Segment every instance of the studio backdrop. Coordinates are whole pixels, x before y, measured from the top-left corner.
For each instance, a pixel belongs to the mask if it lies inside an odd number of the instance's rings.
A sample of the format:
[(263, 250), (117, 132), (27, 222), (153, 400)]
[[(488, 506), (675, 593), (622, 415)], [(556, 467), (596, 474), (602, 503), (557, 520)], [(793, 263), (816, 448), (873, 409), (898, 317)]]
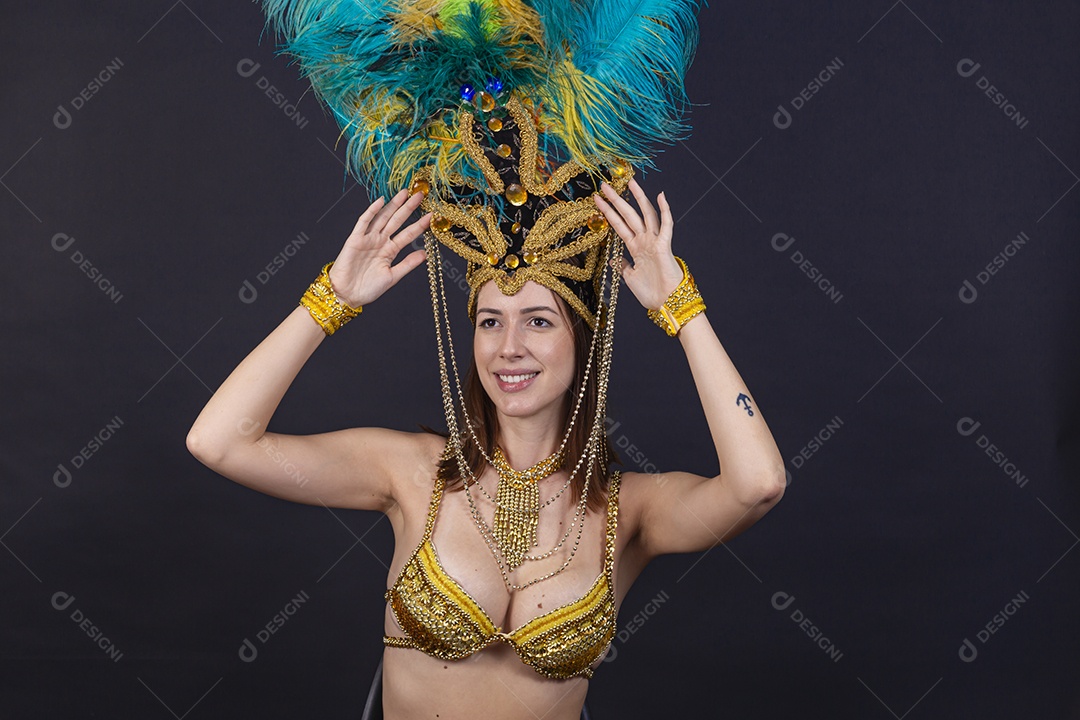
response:
[[(1080, 139), (1077, 134), (1080, 8), (1076, 3), (878, 1), (815, 3), (713, 2), (700, 13), (701, 45), (687, 78), (693, 133), (663, 151), (640, 182), (652, 199), (664, 190), (676, 216), (673, 250), (692, 267), (714, 328), (767, 418), (790, 472), (784, 500), (749, 532), (706, 552), (656, 559), (624, 598), (613, 648), (590, 684), (589, 703), (597, 718), (1080, 718), (1080, 508), (1078, 502)], [(392, 533), (382, 514), (286, 503), (235, 484), (202, 466), (185, 448), (186, 432), (221, 381), (292, 310), (323, 264), (334, 258), (370, 198), (346, 172), (338, 128), (267, 34), (257, 2), (8, 3), (4, 10), (0, 214), (4, 240), (0, 474), (0, 717), (357, 718), (379, 658)], [(431, 304), (421, 267), (318, 348), (273, 416), (273, 432), (309, 434), (356, 426), (443, 427)], [(606, 428), (626, 471), (716, 474), (720, 468), (684, 352), (650, 322), (632, 294), (622, 293)], [(447, 291), (464, 306), (463, 266), (449, 264)], [(464, 311), (452, 316), (460, 350), (469, 346)]]

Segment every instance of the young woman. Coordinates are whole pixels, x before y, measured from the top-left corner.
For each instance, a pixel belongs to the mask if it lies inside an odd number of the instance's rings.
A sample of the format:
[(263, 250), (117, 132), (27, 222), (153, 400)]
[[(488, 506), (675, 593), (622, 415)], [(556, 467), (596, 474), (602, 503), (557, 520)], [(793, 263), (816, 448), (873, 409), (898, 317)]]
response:
[[(586, 439), (606, 394), (606, 374), (596, 371), (604, 359), (590, 349), (603, 322), (590, 323), (554, 289), (531, 279), (510, 294), (493, 279), (475, 288), (472, 364), (462, 406), (472, 418), (467, 428), (448, 436), (362, 427), (300, 437), (267, 431), (280, 399), (327, 333), (305, 306), (298, 306), (227, 378), (195, 421), (186, 441), (191, 452), (215, 472), (253, 489), (291, 501), (387, 513), (396, 544), (387, 580), (383, 688), (385, 717), (398, 719), (479, 717), (566, 720), (579, 718), (593, 670), (600, 664), (615, 632), (618, 606), (648, 561), (662, 554), (703, 551), (746, 530), (778, 502), (786, 486), (782, 459), (762, 414), (701, 309), (674, 329), (687, 357), (715, 445), (721, 474), (610, 472), (613, 453), (604, 433), (599, 453)], [(424, 200), (424, 193), (402, 191), (389, 201), (377, 200), (362, 214), (327, 275), (337, 302), (354, 309), (376, 301), (433, 252), (432, 242), (394, 264), (401, 251), (430, 229), (431, 213), (404, 225)], [(642, 306), (655, 312), (670, 306), (691, 276), (672, 253), (673, 215), (663, 195), (658, 198), (659, 214), (635, 180), (628, 182), (637, 210), (607, 184), (594, 199), (596, 208), (628, 250), (632, 264), (619, 256), (611, 259)], [(285, 457), (295, 470), (288, 474), (273, 457)], [(301, 486), (294, 481), (295, 472), (310, 480)]]

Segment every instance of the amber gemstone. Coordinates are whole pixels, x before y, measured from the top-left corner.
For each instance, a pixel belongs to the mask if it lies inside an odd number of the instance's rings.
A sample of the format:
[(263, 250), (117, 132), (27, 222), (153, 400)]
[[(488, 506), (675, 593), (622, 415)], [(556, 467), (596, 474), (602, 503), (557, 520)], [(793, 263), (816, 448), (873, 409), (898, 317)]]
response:
[(496, 153), (501, 157), (506, 158), (510, 157), (512, 150), (510, 146), (504, 143), (499, 145), (496, 149)]
[(516, 269), (519, 265), (519, 259), (515, 254), (511, 254), (506, 257), (505, 262), (508, 268), (512, 269)]
[(426, 180), (419, 178), (414, 181), (410, 190), (410, 195), (420, 191), (426, 195), (430, 190), (430, 185)]
[(479, 93), (479, 106), (482, 111), (489, 112), (495, 108), (495, 98), (490, 94), (483, 91)]
[(494, 266), (498, 264), (500, 258), (498, 254), (490, 251), (487, 255), (487, 260), (490, 266)]
[(493, 117), (488, 120), (487, 124), (489, 129), (494, 132), (497, 132), (501, 130), (503, 126), (503, 123), (501, 119), (497, 117)]
[(511, 232), (516, 233), (520, 232), (521, 228), (521, 224), (518, 222), (514, 222), (511, 227)]
[(526, 263), (531, 265), (536, 263), (540, 257), (536, 253), (532, 252), (526, 252), (523, 257)]
[(594, 233), (603, 231), (607, 226), (606, 218), (599, 214), (594, 214), (587, 222), (588, 229)]
[(445, 217), (440, 216), (432, 219), (431, 223), (431, 227), (435, 230), (442, 232), (449, 230), (451, 226), (451, 221)]
[(520, 185), (515, 183), (506, 187), (505, 194), (506, 199), (514, 206), (521, 206), (528, 200), (528, 192)]
[(629, 173), (629, 167), (625, 163), (619, 162), (611, 168), (613, 177), (623, 177)]

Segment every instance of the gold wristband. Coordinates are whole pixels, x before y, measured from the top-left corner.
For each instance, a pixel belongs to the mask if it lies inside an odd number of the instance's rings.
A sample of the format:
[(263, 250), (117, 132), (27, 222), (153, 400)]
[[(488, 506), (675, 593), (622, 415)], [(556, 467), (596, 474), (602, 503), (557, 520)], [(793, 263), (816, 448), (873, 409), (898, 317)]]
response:
[(684, 325), (691, 319), (706, 309), (704, 302), (684, 261), (676, 256), (675, 258), (683, 269), (684, 275), (681, 282), (659, 309), (648, 311), (648, 316), (671, 337), (675, 337)]
[(320, 274), (312, 283), (300, 300), (299, 304), (306, 307), (315, 321), (322, 327), (328, 337), (354, 317), (362, 313), (362, 306), (354, 308), (343, 302), (334, 291), (329, 278), (328, 272), (334, 261), (332, 261), (324, 266)]

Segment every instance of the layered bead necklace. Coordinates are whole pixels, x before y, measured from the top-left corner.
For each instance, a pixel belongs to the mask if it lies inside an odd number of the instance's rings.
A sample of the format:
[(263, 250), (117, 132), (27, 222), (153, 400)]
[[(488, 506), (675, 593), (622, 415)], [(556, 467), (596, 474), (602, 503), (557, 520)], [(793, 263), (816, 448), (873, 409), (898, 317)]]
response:
[[(560, 447), (552, 455), (524, 471), (514, 471), (497, 445), (490, 458), (474, 432), (474, 424), (468, 417), (454, 350), (442, 273), (442, 262), (439, 244), (429, 235), (425, 236), (431, 294), (435, 319), (443, 401), (452, 447), (456, 457), (473, 519), (499, 567), (505, 584), (509, 590), (520, 590), (557, 575), (565, 569), (576, 554), (583, 531), (588, 495), (588, 476), (592, 473), (601, 439), (610, 367), (615, 313), (620, 278), (621, 239), (612, 232), (612, 240), (606, 244), (604, 263), (612, 272), (610, 301), (606, 309), (598, 302), (597, 330), (593, 335), (588, 361), (574, 411)], [(538, 481), (559, 470), (564, 463), (566, 445), (580, 409), (595, 357), (599, 358), (597, 410), (586, 448), (561, 489), (541, 504), (539, 498)], [(554, 502), (568, 487), (586, 459), (589, 467), (572, 523), (554, 547), (541, 555), (528, 555), (527, 550), (536, 544), (540, 510)], [(442, 325), (439, 320), (440, 300), (456, 385), (465, 425), (481, 454), (500, 476), (496, 495), (493, 499), (475, 477), (463, 454), (464, 439), (458, 426), (442, 340)], [(578, 530), (573, 548), (561, 566), (547, 574), (519, 585), (510, 581), (509, 573), (528, 560), (541, 560), (551, 556), (563, 546), (576, 525)], [(495, 506), (496, 510), (491, 528), (482, 517), (471, 492), (473, 485)], [(597, 297), (602, 299), (607, 280), (603, 273)]]
[(564, 460), (564, 451), (558, 451), (523, 471), (516, 471), (509, 464), (500, 447), (496, 445), (494, 453), (494, 467), (499, 477), (497, 492), (497, 501), (492, 530), (496, 545), (500, 548), (509, 567), (514, 569), (521, 565), (528, 550), (536, 545), (540, 503), (538, 482), (561, 468)]

